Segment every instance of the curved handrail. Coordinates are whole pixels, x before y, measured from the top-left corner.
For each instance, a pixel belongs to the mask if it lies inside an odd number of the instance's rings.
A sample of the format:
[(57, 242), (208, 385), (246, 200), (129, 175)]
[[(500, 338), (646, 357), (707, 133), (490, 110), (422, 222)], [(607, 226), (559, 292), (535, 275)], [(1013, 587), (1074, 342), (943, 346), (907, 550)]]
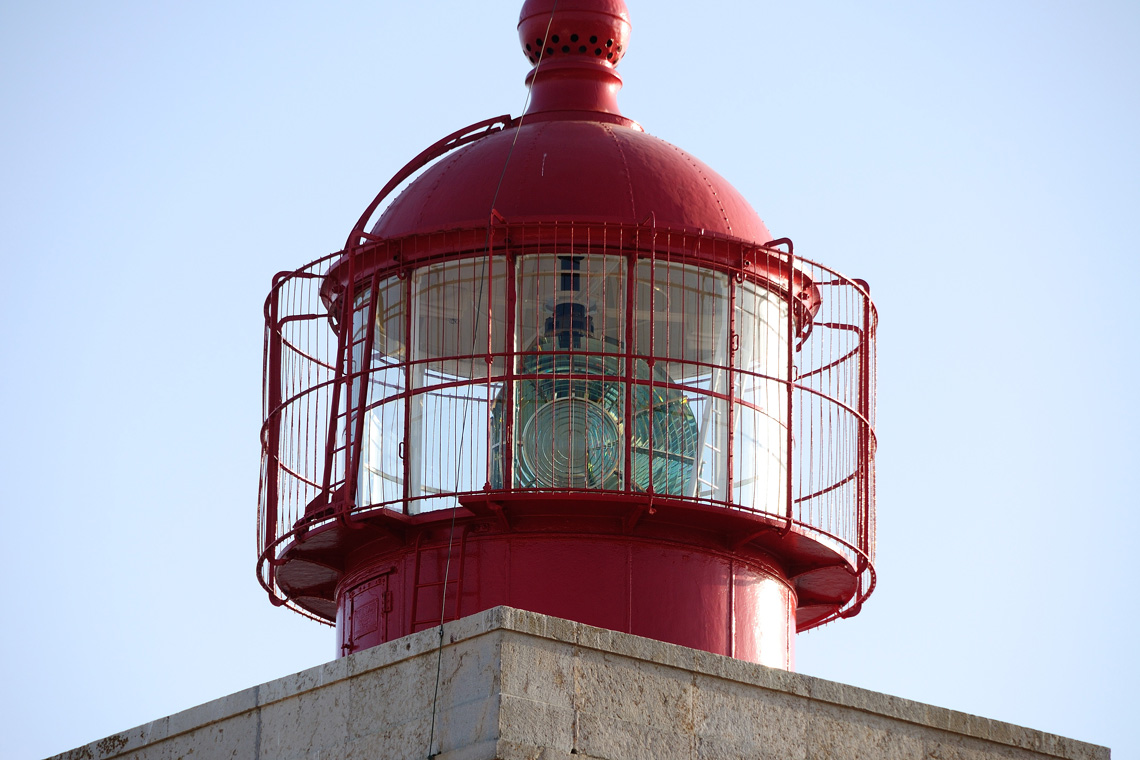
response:
[(505, 114), (469, 125), (446, 136), (427, 148), (411, 160), (391, 178), (367, 207), (354, 227), (345, 245), (345, 249), (349, 250), (360, 244), (360, 237), (369, 237), (365, 231), (368, 222), (377, 208), (392, 191), (410, 176), (428, 163), (454, 149), (505, 129), (513, 120), (509, 114)]
[[(875, 350), (878, 314), (864, 284), (808, 259), (777, 248), (783, 240), (760, 245), (654, 227), (653, 234), (676, 237), (668, 250), (644, 236), (643, 226), (567, 221), (504, 223), (490, 256), (540, 254), (571, 244), (585, 251), (699, 267), (742, 279), (760, 278), (771, 292), (799, 307), (804, 293), (813, 286), (834, 287), (812, 320), (820, 330), (800, 337), (810, 342), (789, 375), (734, 367), (759, 381), (779, 383), (789, 390), (787, 484), (778, 500), (737, 503), (725, 491), (707, 490), (685, 501), (764, 515), (788, 527), (840, 543), (862, 577), (856, 595), (827, 619), (853, 614), (874, 585), (874, 464), (877, 434), (874, 428)], [(275, 277), (266, 304), (266, 385), (267, 391), (261, 435), (263, 467), (258, 541), (260, 582), (275, 599), (312, 618), (276, 586), (274, 568), (283, 545), (338, 519), (351, 527), (371, 510), (387, 506), (408, 512), (436, 510), (445, 498), (466, 494), (469, 483), (436, 493), (425, 490), (440, 486), (432, 477), (390, 502), (396, 491), (388, 489), (348, 500), (359, 463), (347, 447), (363, 442), (362, 414), (378, 404), (362, 395), (377, 365), (350, 366), (330, 376), (340, 366), (334, 355), (346, 349), (334, 334), (350, 328), (341, 301), (342, 319), (314, 329), (307, 327), (327, 317), (331, 307), (320, 284), (346, 256), (361, 263), (348, 277), (403, 277), (418, 267), (479, 255), (466, 244), (468, 227), (435, 235), (380, 240), (363, 229), (388, 194), (416, 170), (446, 152), (506, 128), (506, 117), (481, 122), (444, 138), (404, 167), (377, 197), (353, 230), (356, 245)], [(401, 403), (417, 397), (459, 398), (456, 388), (486, 384), (489, 394), (475, 399), (482, 405), (492, 401), (491, 384), (539, 378), (534, 374), (489, 370), (478, 378), (435, 376), (425, 385), (390, 390), (383, 403)], [(392, 366), (410, 370), (452, 360), (509, 361), (529, 354), (527, 350), (480, 346), (469, 353), (430, 357), (401, 354)], [(658, 387), (761, 411), (752, 401), (724, 388), (617, 375), (606, 379)], [(680, 363), (712, 372), (729, 366), (706, 357), (657, 356), (652, 348), (646, 356), (628, 351), (614, 356)], [(316, 493), (339, 494), (335, 511), (311, 509)], [(329, 393), (335, 387), (352, 396), (350, 413)], [(760, 271), (748, 269), (754, 250), (770, 257)], [(561, 380), (598, 379), (593, 373), (562, 372)], [(472, 484), (489, 463), (471, 460)], [(397, 245), (410, 256), (397, 262), (385, 253)], [(735, 477), (730, 469), (716, 471), (717, 482)], [(331, 435), (350, 423), (355, 433)], [(635, 496), (627, 487), (613, 493)]]

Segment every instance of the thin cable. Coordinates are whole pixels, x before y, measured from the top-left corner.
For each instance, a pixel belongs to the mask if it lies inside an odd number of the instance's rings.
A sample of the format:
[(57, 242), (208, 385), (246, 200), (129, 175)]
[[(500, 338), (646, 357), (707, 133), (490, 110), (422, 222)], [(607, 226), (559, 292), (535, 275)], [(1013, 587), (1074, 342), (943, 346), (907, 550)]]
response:
[[(520, 133), (544, 56), (545, 44), (540, 50), (521, 113), (490, 204), (484, 247), (486, 252), (481, 264), (478, 295), (475, 304), (483, 303), (486, 270), (491, 254), (491, 216), (494, 212), (499, 194)], [(443, 644), (448, 582), (453, 550), (458, 503), (453, 504), (448, 539), (448, 544), (443, 577), (440, 621), (438, 631), (437, 660), (427, 758), (435, 758), (437, 753), (432, 752), (440, 686)], [(456, 467), (453, 493), (459, 490), (462, 456), (471, 399), (471, 384), (464, 399), (456, 459)], [(543, 39), (549, 39), (550, 30), (558, 3), (554, 1)], [(471, 354), (474, 354), (478, 331), (473, 329)]]

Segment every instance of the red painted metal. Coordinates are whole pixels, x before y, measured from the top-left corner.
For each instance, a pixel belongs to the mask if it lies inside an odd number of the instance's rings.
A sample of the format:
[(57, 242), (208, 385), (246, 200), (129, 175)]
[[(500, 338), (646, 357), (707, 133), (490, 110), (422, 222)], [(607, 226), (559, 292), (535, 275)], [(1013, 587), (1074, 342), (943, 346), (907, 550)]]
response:
[(368, 240), (377, 240), (375, 236), (367, 233), (365, 229), (374, 212), (396, 187), (430, 162), (455, 149), (493, 133), (502, 130), (511, 120), (508, 114), (478, 122), (455, 132), (441, 139), (408, 162), (381, 190), (365, 210), (355, 226), (346, 244), (346, 250), (350, 250)]
[[(614, 68), (629, 47), (629, 17), (622, 0), (526, 0), (519, 23), (532, 97), (527, 114), (483, 121), (443, 138), (407, 164), (369, 204), (343, 250), (276, 278), (266, 305), (265, 396), (258, 576), (273, 601), (337, 626), (339, 649), (345, 654), (502, 603), (785, 668), (794, 666), (794, 632), (855, 614), (874, 587), (874, 347), (877, 318), (866, 284), (794, 254), (790, 239), (774, 239), (744, 198), (708, 167), (619, 114), (615, 97), (622, 83)], [(391, 190), (420, 173), (373, 221)]]
[(518, 30), (523, 52), (535, 67), (525, 81), (533, 89), (527, 116), (567, 118), (566, 113), (578, 111), (595, 121), (601, 118), (627, 125), (634, 123), (621, 116), (615, 97), (621, 86), (621, 78), (614, 69), (623, 56), (628, 44), (630, 31), (629, 14), (623, 0), (527, 0), (521, 10)]
[[(787, 315), (787, 365), (794, 372), (794, 353), (793, 349), (795, 330), (795, 310), (789, 309)], [(786, 473), (786, 487), (787, 521), (784, 531), (790, 530), (793, 523), (793, 475), (792, 468), (788, 467)], [(789, 268), (795, 269), (794, 246), (790, 239), (785, 238), (778, 241), (773, 241), (773, 244), (782, 243), (787, 245), (789, 264)], [(788, 451), (794, 451), (793, 425), (788, 424), (786, 428), (786, 446)], [(794, 413), (793, 394), (788, 392), (786, 403), (786, 414), (789, 421), (793, 419)], [(865, 548), (860, 544), (860, 549)]]
[[(508, 506), (513, 518), (511, 530), (495, 528), (493, 522), (476, 520), (458, 528), (452, 578), (447, 591), (446, 620), (502, 604), (565, 617), (601, 627), (665, 640), (783, 668), (791, 667), (793, 649), (788, 631), (789, 611), (794, 619), (795, 591), (778, 564), (761, 552), (729, 552), (708, 530), (707, 520), (695, 532), (684, 524), (670, 525), (674, 515), (663, 506), (653, 535), (594, 532), (595, 523), (604, 516), (596, 503), (584, 511), (581, 500), (539, 500)], [(420, 527), (416, 551), (406, 551), (395, 541), (371, 543), (365, 551), (375, 552), (363, 571), (345, 578), (344, 587), (354, 588), (369, 579), (372, 566), (391, 571), (392, 614), (386, 629), (410, 632), (438, 625), (443, 593), (442, 573), (446, 558), (446, 524)], [(349, 652), (385, 641), (378, 633), (366, 641), (349, 641), (351, 630), (342, 630), (339, 645)], [(473, 496), (468, 509), (489, 515), (488, 502)], [(575, 522), (590, 532), (567, 530)], [(454, 573), (456, 560), (465, 568)]]
[(496, 211), (509, 222), (596, 222), (637, 225), (652, 211), (657, 228), (736, 238), (759, 244), (771, 240), (771, 235), (747, 201), (724, 179), (702, 162), (667, 142), (627, 126), (577, 119), (568, 121), (544, 120), (529, 116), (511, 123), (508, 129), (488, 135), (430, 167), (386, 208), (372, 232), (385, 240), (461, 229), (485, 229), (492, 200)]

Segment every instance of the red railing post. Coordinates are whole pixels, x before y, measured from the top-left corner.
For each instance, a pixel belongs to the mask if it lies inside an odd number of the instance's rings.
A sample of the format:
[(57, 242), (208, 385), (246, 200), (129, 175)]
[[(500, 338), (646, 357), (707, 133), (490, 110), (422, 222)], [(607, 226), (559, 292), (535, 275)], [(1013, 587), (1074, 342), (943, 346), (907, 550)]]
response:
[(793, 377), (795, 333), (795, 313), (796, 301), (795, 284), (794, 247), (791, 239), (784, 239), (788, 246), (788, 272), (787, 295), (788, 306), (786, 359), (787, 363), (786, 396), (786, 450), (785, 467), (786, 513), (787, 522), (784, 532), (790, 531), (794, 518), (793, 507), (794, 503), (793, 492), (794, 479), (793, 475), (794, 431), (793, 425), (795, 384)]
[(859, 411), (858, 462), (857, 470), (860, 474), (857, 492), (857, 516), (859, 528), (859, 548), (868, 559), (870, 555), (869, 525), (870, 495), (870, 438), (868, 427), (871, 423), (870, 377), (872, 372), (871, 339), (871, 326), (870, 319), (871, 305), (868, 293), (862, 292), (862, 330), (860, 336), (859, 365), (859, 399), (857, 407)]
[(727, 407), (726, 411), (727, 429), (725, 465), (726, 477), (725, 503), (734, 504), (735, 425), (736, 405), (736, 358), (739, 345), (739, 335), (737, 331), (737, 316), (736, 312), (738, 287), (743, 278), (743, 272), (737, 269), (728, 279), (729, 298), (728, 305), (728, 322), (726, 354), (727, 375), (726, 396)]
[[(281, 387), (281, 363), (282, 343), (281, 328), (278, 322), (278, 301), (279, 289), (275, 286), (271, 292), (268, 320), (266, 327), (266, 363), (264, 375), (267, 421), (265, 487), (266, 497), (261, 552), (266, 551), (276, 541), (279, 502), (280, 436), (282, 392)], [(274, 584), (274, 564), (269, 561), (267, 583), (271, 589)]]
[[(346, 476), (345, 491), (347, 496), (340, 514), (342, 522), (347, 522), (347, 517), (356, 503), (359, 479), (360, 455), (362, 451), (371, 364), (371, 356), (374, 346), (374, 339), (376, 332), (379, 274), (378, 269), (372, 276), (369, 287), (369, 304), (367, 308), (367, 318), (364, 322), (365, 334), (361, 365), (358, 370), (360, 387), (357, 397), (354, 424), (354, 432), (349, 449), (346, 453)], [(353, 380), (350, 374), (349, 384)]]
[(517, 283), (516, 258), (513, 250), (507, 245), (511, 236), (506, 235), (504, 241), (504, 253), (507, 270), (506, 275), (506, 319), (504, 383), (503, 419), (499, 444), (502, 453), (501, 462), (502, 472), (500, 481), (504, 489), (514, 488), (513, 473), (515, 378), (517, 351), (516, 323), (517, 317)]

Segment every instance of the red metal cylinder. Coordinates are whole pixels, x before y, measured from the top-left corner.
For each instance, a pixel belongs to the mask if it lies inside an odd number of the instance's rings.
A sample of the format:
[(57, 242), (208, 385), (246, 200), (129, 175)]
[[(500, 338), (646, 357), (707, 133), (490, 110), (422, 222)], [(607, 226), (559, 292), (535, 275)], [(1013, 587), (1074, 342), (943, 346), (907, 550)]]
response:
[(337, 587), (338, 648), (348, 654), (439, 623), (498, 605), (507, 605), (783, 668), (793, 667), (796, 595), (775, 559), (760, 552), (731, 551), (712, 542), (695, 546), (692, 532), (673, 525), (672, 530), (606, 531), (614, 512), (583, 516), (579, 501), (545, 506), (546, 515), (525, 516), (512, 509), (519, 524), (509, 526), (495, 521), (463, 520), (452, 530), (449, 522), (432, 521), (414, 530), (410, 541), (377, 540), (355, 555), (357, 570), (344, 576)]

